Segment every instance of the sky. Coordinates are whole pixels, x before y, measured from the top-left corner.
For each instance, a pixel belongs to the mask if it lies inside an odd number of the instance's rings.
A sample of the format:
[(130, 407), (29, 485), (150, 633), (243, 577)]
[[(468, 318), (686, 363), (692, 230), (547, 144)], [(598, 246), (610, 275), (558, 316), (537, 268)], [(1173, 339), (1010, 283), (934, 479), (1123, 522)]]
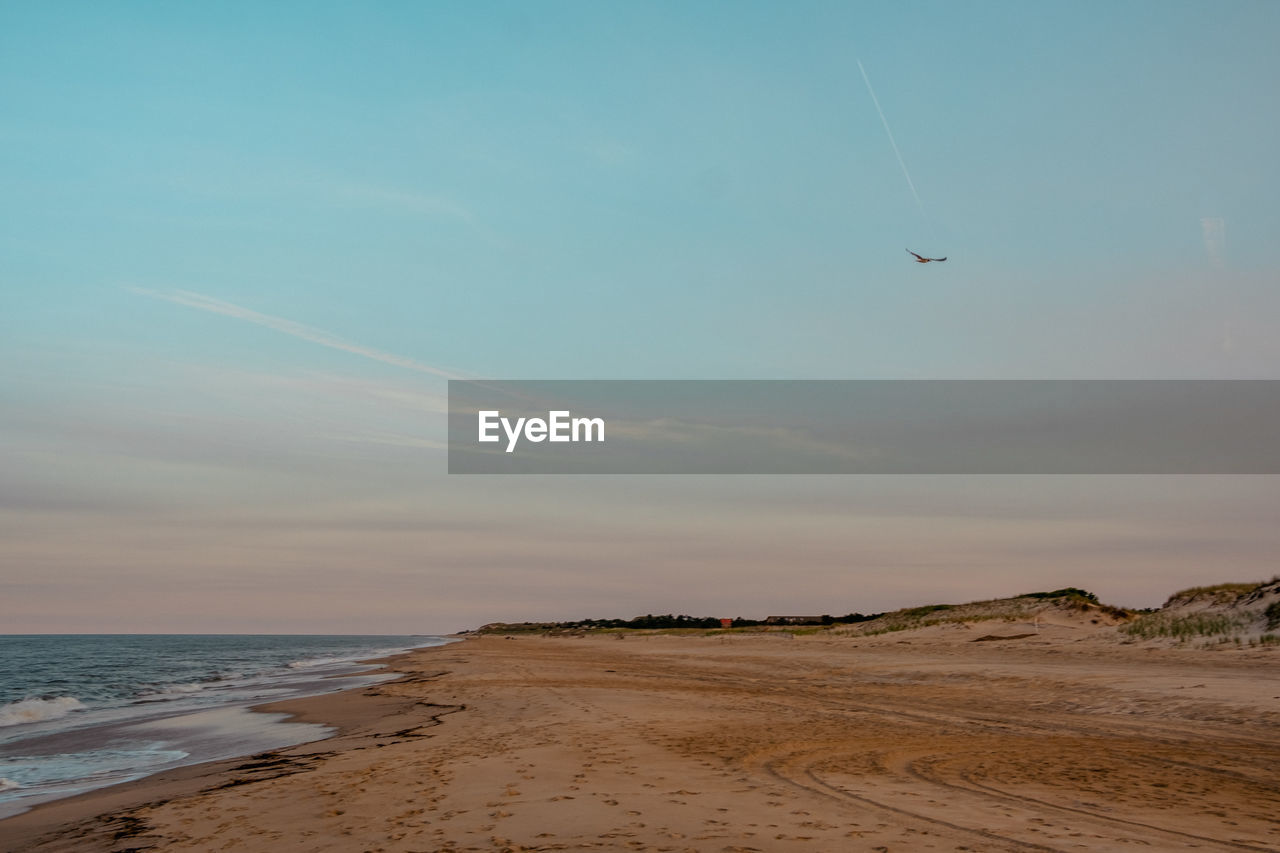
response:
[[(588, 3), (9, 3), (0, 5), (0, 632), (445, 632), (497, 621), (620, 617), (671, 612), (721, 616), (863, 612), (1080, 585), (1121, 606), (1154, 607), (1183, 586), (1272, 577), (1280, 547), (1276, 477), (469, 477), (445, 473), (446, 379), (1278, 379), (1280, 296), (1271, 255), (1280, 224), (1278, 3), (1247, 2)], [(904, 248), (948, 261), (916, 265)]]

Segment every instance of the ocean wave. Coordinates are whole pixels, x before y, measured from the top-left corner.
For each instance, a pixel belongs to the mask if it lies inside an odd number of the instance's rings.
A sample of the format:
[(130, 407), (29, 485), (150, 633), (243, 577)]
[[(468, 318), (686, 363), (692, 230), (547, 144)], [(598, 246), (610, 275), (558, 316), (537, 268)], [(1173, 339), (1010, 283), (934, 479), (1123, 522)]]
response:
[(0, 777), (0, 792), (21, 788), (21, 784), (11, 779)]
[(202, 691), (209, 686), (207, 683), (195, 682), (170, 684), (159, 687), (153, 687), (141, 690), (133, 704), (143, 704), (165, 702), (186, 698)]
[(155, 686), (149, 686), (140, 690), (138, 695), (146, 697), (186, 695), (195, 693), (205, 690), (211, 682), (204, 680), (192, 682), (167, 684)]
[(61, 718), (75, 711), (83, 710), (85, 706), (77, 699), (68, 695), (49, 699), (37, 698), (24, 699), (0, 706), (0, 727), (17, 725)]
[[(418, 646), (398, 646), (392, 647), (368, 648), (341, 655), (334, 655), (302, 659), (293, 661), (286, 664), (287, 669), (305, 669), (324, 666), (347, 665), (362, 661), (373, 660), (384, 658), (403, 653)], [(437, 645), (437, 643), (429, 643), (426, 645)]]
[(365, 659), (374, 656), (371, 654), (356, 655), (341, 657), (322, 657), (305, 659), (289, 662), (286, 666), (290, 669), (306, 669), (316, 667), (343, 664)]

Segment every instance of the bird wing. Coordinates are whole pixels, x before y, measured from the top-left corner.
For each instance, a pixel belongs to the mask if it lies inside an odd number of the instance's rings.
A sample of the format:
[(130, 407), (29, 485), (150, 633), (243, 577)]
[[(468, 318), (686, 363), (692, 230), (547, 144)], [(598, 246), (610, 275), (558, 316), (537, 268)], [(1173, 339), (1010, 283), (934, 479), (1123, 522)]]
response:
[(924, 260), (924, 258), (908, 249), (905, 250), (910, 254), (919, 259)]
[(930, 260), (941, 262), (948, 260), (945, 256), (941, 258), (931, 259)]

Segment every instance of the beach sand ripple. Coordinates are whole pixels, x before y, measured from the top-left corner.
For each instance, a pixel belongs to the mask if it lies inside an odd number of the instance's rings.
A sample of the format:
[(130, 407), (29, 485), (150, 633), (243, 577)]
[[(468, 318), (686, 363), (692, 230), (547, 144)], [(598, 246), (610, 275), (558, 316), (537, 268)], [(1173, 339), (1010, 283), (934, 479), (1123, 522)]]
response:
[(818, 636), (783, 640), (775, 635), (579, 637), (485, 636), (395, 659), (405, 678), (356, 691), (288, 703), (305, 720), (336, 724), (342, 733), (328, 740), (143, 781), (48, 806), (0, 824), (16, 850), (63, 851), (531, 851), (535, 850), (784, 851), (1279, 850), (1280, 840), (1280, 677), (1274, 652), (1208, 652), (1127, 645), (1066, 627), (1043, 631), (1038, 627), (979, 644), (943, 631), (865, 638)]

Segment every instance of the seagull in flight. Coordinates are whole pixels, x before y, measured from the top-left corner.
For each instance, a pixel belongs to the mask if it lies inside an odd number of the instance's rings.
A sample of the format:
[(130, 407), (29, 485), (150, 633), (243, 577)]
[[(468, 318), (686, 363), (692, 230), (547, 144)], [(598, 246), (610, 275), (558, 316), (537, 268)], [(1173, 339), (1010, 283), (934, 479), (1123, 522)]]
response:
[(939, 258), (927, 258), (915, 253), (908, 249), (907, 252), (915, 257), (917, 263), (942, 262), (947, 260), (946, 256)]

